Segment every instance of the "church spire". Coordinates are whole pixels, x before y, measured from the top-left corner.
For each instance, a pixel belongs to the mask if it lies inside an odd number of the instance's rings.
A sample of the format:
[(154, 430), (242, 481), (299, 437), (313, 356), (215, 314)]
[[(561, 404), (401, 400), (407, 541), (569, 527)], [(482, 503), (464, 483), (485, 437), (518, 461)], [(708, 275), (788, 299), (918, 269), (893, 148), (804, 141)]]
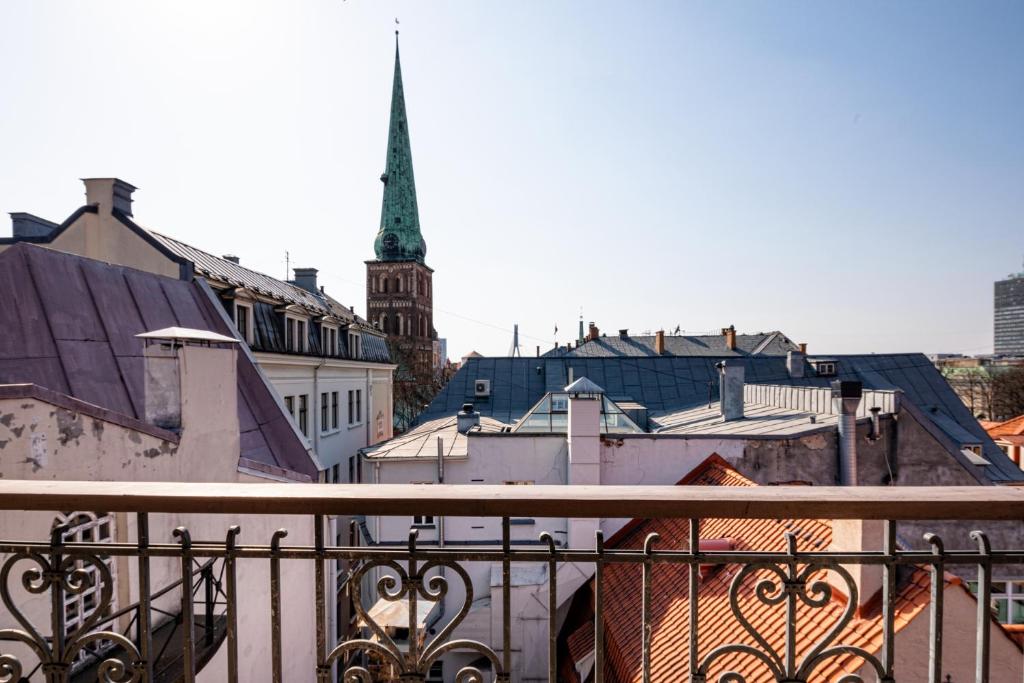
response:
[(377, 259), (381, 261), (414, 261), (423, 263), (426, 251), (426, 246), (420, 231), (417, 201), (398, 47), (398, 32), (396, 29), (396, 43), (395, 64), (385, 173), (381, 177), (384, 187), (380, 226), (374, 245)]

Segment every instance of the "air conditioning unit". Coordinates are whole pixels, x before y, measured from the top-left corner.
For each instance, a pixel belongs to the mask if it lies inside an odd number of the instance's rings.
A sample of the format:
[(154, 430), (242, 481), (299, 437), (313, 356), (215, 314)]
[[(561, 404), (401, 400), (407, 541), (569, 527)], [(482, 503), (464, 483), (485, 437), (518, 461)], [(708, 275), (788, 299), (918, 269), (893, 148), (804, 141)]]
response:
[(475, 397), (480, 398), (488, 398), (491, 392), (490, 385), (490, 380), (484, 379), (479, 379), (474, 382), (474, 387)]

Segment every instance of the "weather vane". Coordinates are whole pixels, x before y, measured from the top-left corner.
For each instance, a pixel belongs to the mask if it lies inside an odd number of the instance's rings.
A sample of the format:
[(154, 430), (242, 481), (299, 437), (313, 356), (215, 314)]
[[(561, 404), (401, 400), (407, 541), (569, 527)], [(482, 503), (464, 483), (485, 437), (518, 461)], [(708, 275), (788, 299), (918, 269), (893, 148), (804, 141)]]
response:
[[(396, 16), (394, 20), (396, 27), (400, 24), (400, 23), (398, 18)], [(395, 32), (397, 36), (399, 33), (398, 29), (396, 28)]]

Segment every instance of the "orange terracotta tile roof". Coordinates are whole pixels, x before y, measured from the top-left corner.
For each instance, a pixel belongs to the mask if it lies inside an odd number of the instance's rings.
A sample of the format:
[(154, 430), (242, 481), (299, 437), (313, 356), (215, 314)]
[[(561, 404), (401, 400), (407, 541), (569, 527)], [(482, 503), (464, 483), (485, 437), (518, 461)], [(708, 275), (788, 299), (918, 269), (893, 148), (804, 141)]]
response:
[(997, 423), (986, 423), (984, 427), (991, 437), (1018, 436), (1024, 435), (1024, 414), (1006, 421)]
[[(688, 568), (681, 564), (656, 564), (652, 579), (652, 680), (665, 681), (689, 680)], [(641, 566), (620, 564), (607, 566), (605, 573), (606, 680), (632, 681), (641, 679)], [(829, 520), (768, 520), (710, 519), (701, 521), (700, 538), (731, 538), (737, 550), (785, 551), (784, 532), (795, 533), (800, 551), (822, 551), (828, 548), (833, 534)], [(729, 610), (729, 585), (741, 567), (729, 564), (701, 584), (698, 595), (699, 658), (725, 643), (744, 643), (763, 650)], [(785, 605), (767, 606), (755, 596), (754, 583), (769, 576), (766, 570), (747, 576), (738, 595), (739, 608), (755, 628), (779, 654), (785, 653)], [(688, 548), (688, 521), (679, 519), (658, 519), (631, 524), (607, 543), (609, 547), (640, 548), (649, 532), (661, 534), (656, 548)], [(798, 660), (837, 623), (846, 605), (846, 596), (835, 592), (831, 603), (815, 610), (801, 603), (797, 610)], [(880, 609), (867, 604), (864, 616), (855, 616), (832, 643), (856, 646), (877, 654), (883, 642)], [(896, 601), (896, 630), (900, 629), (929, 606), (929, 572), (918, 569), (900, 586)], [(689, 484), (715, 486), (752, 486), (756, 485), (714, 456), (684, 480)], [(729, 654), (718, 659), (709, 672), (709, 682), (728, 670), (741, 673), (748, 683), (775, 681), (765, 666), (749, 655)], [(837, 674), (857, 671), (865, 662), (846, 654), (825, 660), (815, 671), (815, 680), (835, 680)], [(574, 656), (585, 652), (583, 642), (587, 628), (574, 631), (570, 640)], [(811, 580), (825, 580), (824, 570), (813, 575)]]

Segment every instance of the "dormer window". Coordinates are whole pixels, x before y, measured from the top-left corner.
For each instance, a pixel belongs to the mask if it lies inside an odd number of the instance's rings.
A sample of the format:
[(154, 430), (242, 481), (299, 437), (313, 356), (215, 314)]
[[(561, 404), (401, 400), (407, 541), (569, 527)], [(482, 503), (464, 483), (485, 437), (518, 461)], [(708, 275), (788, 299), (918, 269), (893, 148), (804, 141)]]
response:
[(811, 363), (815, 370), (816, 375), (822, 377), (829, 377), (837, 375), (837, 362), (833, 360), (812, 360)]
[(321, 326), (321, 336), (323, 348), (323, 355), (333, 357), (337, 356), (339, 351), (338, 346), (338, 328), (326, 324)]
[(242, 339), (248, 344), (252, 344), (253, 331), (252, 328), (252, 307), (248, 305), (242, 304), (235, 302), (235, 325)]
[(349, 357), (352, 359), (359, 359), (361, 356), (361, 335), (354, 332), (348, 332), (348, 341)]
[(306, 321), (286, 315), (285, 320), (285, 342), (286, 350), (290, 352), (303, 353), (307, 352), (308, 344), (307, 325)]

